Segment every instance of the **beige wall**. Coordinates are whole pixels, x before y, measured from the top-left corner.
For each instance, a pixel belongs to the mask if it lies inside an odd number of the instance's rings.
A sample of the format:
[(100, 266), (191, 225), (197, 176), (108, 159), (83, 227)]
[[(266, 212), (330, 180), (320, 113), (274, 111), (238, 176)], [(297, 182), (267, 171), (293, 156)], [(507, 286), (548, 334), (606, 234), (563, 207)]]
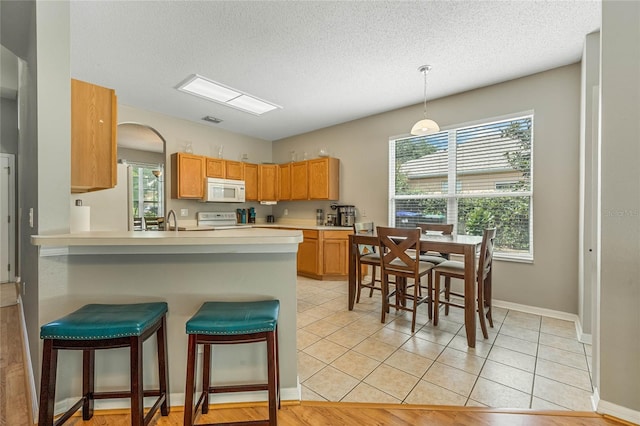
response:
[[(576, 64), (527, 77), (433, 101), (428, 106), (429, 115), (445, 128), (476, 121), (521, 112), (534, 111), (533, 174), (534, 202), (534, 263), (496, 262), (494, 278), (494, 294), (496, 299), (577, 314), (577, 274), (579, 142), (580, 66)], [(393, 136), (406, 135), (413, 124), (421, 115), (421, 105), (416, 105), (274, 142), (273, 154), (274, 162), (286, 161), (291, 150), (306, 151), (315, 155), (320, 147), (327, 147), (330, 153), (341, 160), (340, 204), (355, 204), (359, 211), (358, 221), (362, 219), (362, 212), (366, 211), (367, 218), (381, 225), (388, 223), (388, 139)], [(311, 214), (306, 203), (278, 203), (274, 211), (275, 216), (281, 217), (286, 207), (290, 217), (306, 217)]]
[[(640, 172), (638, 165), (640, 158), (640, 49), (638, 43), (640, 39), (640, 2), (626, 2), (604, 1), (603, 6), (601, 36), (601, 72), (600, 79), (601, 119), (600, 136), (601, 158), (601, 208), (600, 285), (596, 295), (599, 299), (599, 329), (597, 333), (600, 351), (600, 379), (598, 388), (601, 399), (635, 410), (635, 422), (640, 424), (640, 310), (638, 304), (640, 296)], [(611, 412), (612, 407), (601, 403), (602, 408)]]
[(224, 145), (223, 155), (225, 159), (238, 161), (245, 152), (251, 163), (270, 162), (272, 158), (272, 142), (230, 132), (208, 124), (198, 124), (190, 121), (132, 107), (126, 105), (118, 104), (118, 123), (132, 122), (146, 125), (155, 129), (166, 141), (165, 185), (167, 198), (166, 207), (167, 211), (173, 209), (180, 215), (180, 209), (188, 209), (189, 214), (185, 217), (178, 216), (178, 220), (195, 220), (196, 211), (232, 211), (238, 208), (254, 207), (258, 218), (264, 219), (267, 214), (271, 214), (271, 206), (262, 206), (258, 203), (230, 204), (207, 204), (192, 200), (180, 200), (171, 198), (170, 184), (172, 175), (170, 155), (176, 152), (183, 152), (187, 143), (191, 143), (194, 154), (208, 156), (217, 157), (217, 146)]

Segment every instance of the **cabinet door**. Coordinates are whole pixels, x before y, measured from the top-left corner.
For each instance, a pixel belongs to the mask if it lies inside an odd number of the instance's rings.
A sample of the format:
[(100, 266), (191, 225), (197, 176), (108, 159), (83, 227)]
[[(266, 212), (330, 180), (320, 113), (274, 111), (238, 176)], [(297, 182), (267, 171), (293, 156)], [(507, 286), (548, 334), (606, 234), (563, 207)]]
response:
[(85, 192), (116, 187), (117, 179), (117, 171), (116, 167), (117, 159), (116, 137), (117, 115), (117, 100), (114, 90), (73, 79), (71, 83), (71, 188), (72, 192)]
[(213, 178), (225, 178), (225, 160), (217, 158), (212, 158), (206, 157), (206, 176)]
[(259, 192), (258, 197), (260, 201), (273, 201), (277, 200), (278, 184), (278, 176), (279, 166), (275, 164), (265, 164), (267, 165), (260, 164), (258, 171), (259, 173), (258, 178)]
[(301, 162), (291, 163), (291, 178), (292, 182), (291, 191), (291, 200), (308, 200), (308, 161)]
[(325, 231), (323, 238), (323, 274), (328, 275), (348, 275), (348, 235), (352, 232), (348, 231)]
[(225, 163), (225, 175), (226, 179), (240, 180), (244, 180), (244, 170), (243, 163), (238, 161), (231, 161), (227, 160)]
[(292, 184), (291, 173), (291, 163), (286, 163), (284, 164), (279, 164), (279, 175), (278, 173), (279, 181), (278, 200), (291, 200), (291, 189)]
[(303, 231), (304, 238), (302, 243), (299, 244), (297, 256), (297, 272), (302, 275), (308, 274), (313, 275), (319, 275), (319, 247), (317, 235), (317, 231)]
[(339, 160), (335, 158), (326, 157), (308, 161), (309, 187), (309, 199), (316, 200), (339, 200)]
[(183, 153), (174, 153), (172, 156), (172, 198), (191, 199), (201, 199), (204, 195), (204, 176), (205, 158), (200, 156)]
[(243, 171), (245, 183), (245, 197), (246, 201), (258, 201), (258, 165), (256, 164), (244, 163), (243, 166), (244, 171)]

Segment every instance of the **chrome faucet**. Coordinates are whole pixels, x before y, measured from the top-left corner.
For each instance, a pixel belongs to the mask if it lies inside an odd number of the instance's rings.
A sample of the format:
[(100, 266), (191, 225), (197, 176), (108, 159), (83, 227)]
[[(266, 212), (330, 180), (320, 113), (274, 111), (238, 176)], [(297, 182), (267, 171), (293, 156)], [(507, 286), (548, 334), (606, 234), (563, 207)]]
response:
[(177, 219), (175, 211), (172, 209), (168, 212), (166, 222), (166, 230), (169, 231), (171, 227), (171, 223), (170, 221), (172, 216), (173, 216), (174, 224), (174, 229), (177, 234), (178, 230)]

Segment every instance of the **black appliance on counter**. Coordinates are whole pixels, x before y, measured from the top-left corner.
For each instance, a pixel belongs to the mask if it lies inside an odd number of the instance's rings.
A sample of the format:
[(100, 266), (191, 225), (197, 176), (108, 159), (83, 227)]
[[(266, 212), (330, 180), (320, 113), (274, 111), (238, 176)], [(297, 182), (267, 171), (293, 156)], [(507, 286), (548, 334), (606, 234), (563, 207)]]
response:
[(355, 224), (356, 212), (355, 206), (351, 205), (338, 205), (337, 208), (338, 215), (337, 218), (337, 226), (347, 227), (351, 227)]

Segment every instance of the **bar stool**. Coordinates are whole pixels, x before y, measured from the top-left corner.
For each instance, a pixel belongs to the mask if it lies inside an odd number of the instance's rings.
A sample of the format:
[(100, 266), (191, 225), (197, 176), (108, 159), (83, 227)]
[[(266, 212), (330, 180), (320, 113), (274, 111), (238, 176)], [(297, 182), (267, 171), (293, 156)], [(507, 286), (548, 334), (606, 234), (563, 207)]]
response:
[[(206, 414), (209, 409), (209, 393), (239, 392), (268, 390), (269, 420), (234, 422), (233, 425), (258, 424), (273, 426), (277, 425), (277, 410), (280, 406), (280, 396), (278, 354), (277, 325), (279, 306), (279, 300), (269, 300), (265, 301), (241, 302), (205, 302), (194, 316), (186, 324), (186, 332), (189, 336), (188, 347), (184, 418), (184, 425), (193, 426), (199, 407), (202, 403), (202, 413)], [(267, 383), (218, 386), (211, 386), (211, 345), (252, 343), (267, 342)], [(194, 407), (194, 394), (196, 390), (195, 378), (197, 349), (198, 344), (203, 344), (202, 390)], [(207, 423), (210, 425), (223, 423)]]
[[(167, 416), (170, 410), (169, 405), (166, 325), (167, 302), (123, 304), (89, 304), (59, 319), (42, 326), (40, 336), (44, 340), (39, 412), (39, 426), (61, 425), (67, 420), (81, 407), (83, 420), (89, 420), (93, 416), (94, 400), (99, 399), (124, 398), (131, 397), (131, 426), (142, 426), (147, 425), (159, 407), (163, 416)], [(54, 422), (55, 394), (58, 350), (83, 350), (83, 361), (82, 398)], [(95, 350), (130, 347), (130, 391), (95, 392)], [(157, 337), (157, 349), (159, 372), (159, 389), (144, 391), (143, 386), (143, 342), (155, 333)], [(145, 417), (143, 396), (158, 396), (156, 401)]]

